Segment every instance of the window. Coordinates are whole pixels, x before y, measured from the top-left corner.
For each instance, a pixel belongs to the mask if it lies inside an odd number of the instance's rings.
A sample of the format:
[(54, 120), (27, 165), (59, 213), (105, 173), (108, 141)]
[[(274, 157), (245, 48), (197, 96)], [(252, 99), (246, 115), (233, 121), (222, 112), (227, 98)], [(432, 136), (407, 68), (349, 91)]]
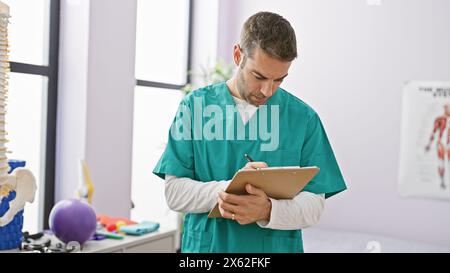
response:
[(184, 0), (154, 1), (138, 0), (137, 12), (136, 41), (136, 79), (161, 83), (168, 83), (174, 85), (186, 85), (188, 54), (189, 26), (189, 0)]
[(10, 23), (8, 27), (9, 34), (11, 72), (9, 82), (9, 94), (6, 118), (7, 122), (6, 127), (10, 141), (7, 146), (12, 153), (7, 158), (26, 160), (26, 167), (32, 171), (37, 181), (38, 188), (34, 202), (25, 206), (23, 231), (35, 232), (47, 227), (47, 220), (54, 201), (54, 161), (56, 117), (56, 99), (59, 29), (59, 0), (1, 0), (10, 7)]
[(134, 205), (131, 216), (134, 221), (151, 220), (157, 221), (165, 225), (173, 225), (176, 221), (176, 214), (170, 211), (166, 204), (164, 196), (164, 184), (159, 178), (152, 174), (152, 170), (164, 150), (170, 126), (182, 97), (181, 88), (189, 82), (189, 64), (191, 17), (191, 0), (174, 0), (159, 2), (144, 0), (138, 0), (136, 50), (136, 71), (137, 85), (135, 89), (134, 111), (132, 185), (132, 198)]
[(166, 221), (166, 225), (174, 222), (174, 214), (172, 214), (166, 204), (164, 192), (164, 183), (152, 173), (152, 168), (155, 166), (164, 150), (170, 126), (179, 104), (182, 97), (181, 93), (174, 90), (159, 88), (145, 87), (137, 86), (135, 90), (134, 111), (133, 148), (132, 183), (132, 199), (135, 207), (132, 211), (132, 220), (149, 220)]

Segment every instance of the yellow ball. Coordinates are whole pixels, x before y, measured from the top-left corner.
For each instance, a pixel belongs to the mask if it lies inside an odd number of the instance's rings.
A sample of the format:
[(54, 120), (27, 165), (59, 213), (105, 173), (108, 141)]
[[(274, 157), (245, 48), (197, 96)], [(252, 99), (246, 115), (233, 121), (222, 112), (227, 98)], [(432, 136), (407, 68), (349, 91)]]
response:
[(120, 229), (122, 226), (126, 226), (126, 223), (123, 221), (117, 221), (116, 223), (116, 227), (117, 229), (115, 230), (120, 231)]

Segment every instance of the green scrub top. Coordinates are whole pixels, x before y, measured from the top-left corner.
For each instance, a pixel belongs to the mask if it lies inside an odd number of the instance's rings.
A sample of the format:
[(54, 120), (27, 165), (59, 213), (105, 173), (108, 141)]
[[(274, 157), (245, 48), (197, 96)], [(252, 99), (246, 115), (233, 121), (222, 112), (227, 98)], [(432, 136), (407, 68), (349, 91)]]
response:
[[(264, 161), (270, 166), (318, 166), (321, 170), (302, 190), (323, 195), (327, 198), (346, 189), (346, 186), (320, 119), (315, 111), (301, 100), (281, 88), (267, 101), (267, 120), (263, 114), (262, 105), (244, 126), (238, 111), (228, 111), (235, 103), (225, 81), (190, 92), (181, 102), (176, 116), (172, 124), (172, 128), (180, 128), (180, 119), (186, 121), (187, 125), (175, 131), (184, 133), (184, 138), (169, 132), (168, 143), (153, 173), (164, 179), (166, 174), (194, 179), (201, 182), (231, 180), (236, 172), (247, 164), (244, 154), (248, 154), (256, 161)], [(244, 252), (248, 253), (269, 252), (303, 252), (302, 235), (300, 230), (281, 230), (262, 228), (255, 223), (244, 225), (232, 220), (221, 218), (207, 218), (208, 213), (189, 213), (185, 216), (181, 252), (208, 252), (233, 253)], [(261, 134), (259, 129), (256, 138), (250, 132), (255, 123), (259, 127), (265, 125), (268, 132), (277, 129), (271, 119), (276, 113), (280, 117), (276, 119), (279, 129), (278, 146), (275, 150), (261, 149), (262, 145), (270, 143), (266, 134)], [(201, 137), (202, 127), (209, 127), (211, 132), (222, 129), (224, 137)], [(222, 114), (214, 111), (204, 111), (208, 105), (215, 105), (211, 109), (222, 110)], [(245, 139), (239, 134), (238, 125), (245, 129)], [(278, 112), (269, 110), (278, 108)]]

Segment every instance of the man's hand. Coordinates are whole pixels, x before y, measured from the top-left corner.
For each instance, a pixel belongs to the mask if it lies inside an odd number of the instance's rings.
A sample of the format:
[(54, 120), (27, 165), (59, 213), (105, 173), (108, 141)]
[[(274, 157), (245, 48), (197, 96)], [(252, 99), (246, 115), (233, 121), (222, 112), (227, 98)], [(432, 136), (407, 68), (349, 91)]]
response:
[[(246, 195), (237, 195), (224, 192), (220, 192), (218, 200), (220, 213), (225, 218), (235, 220), (242, 225), (253, 223), (261, 220), (270, 221), (271, 206), (271, 202), (267, 195), (262, 190), (247, 183), (246, 187), (246, 191), (250, 194)], [(258, 163), (261, 162), (252, 162), (246, 165)]]
[(248, 162), (244, 167), (243, 169), (253, 169), (266, 168), (268, 167), (267, 163), (263, 162)]

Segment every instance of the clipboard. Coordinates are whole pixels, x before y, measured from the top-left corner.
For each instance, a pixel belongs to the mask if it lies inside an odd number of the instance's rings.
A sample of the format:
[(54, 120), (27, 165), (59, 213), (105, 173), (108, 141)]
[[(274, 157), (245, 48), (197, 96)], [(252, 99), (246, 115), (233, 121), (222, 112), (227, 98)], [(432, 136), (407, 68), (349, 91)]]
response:
[[(259, 169), (243, 169), (237, 172), (228, 186), (225, 192), (233, 194), (242, 195), (248, 194), (244, 186), (249, 183), (254, 186), (261, 189), (270, 197), (276, 199), (293, 199), (320, 170), (318, 167), (314, 166), (308, 167), (288, 166), (286, 167), (271, 167)], [(213, 209), (209, 213), (208, 218), (220, 218), (222, 217), (217, 203)]]

